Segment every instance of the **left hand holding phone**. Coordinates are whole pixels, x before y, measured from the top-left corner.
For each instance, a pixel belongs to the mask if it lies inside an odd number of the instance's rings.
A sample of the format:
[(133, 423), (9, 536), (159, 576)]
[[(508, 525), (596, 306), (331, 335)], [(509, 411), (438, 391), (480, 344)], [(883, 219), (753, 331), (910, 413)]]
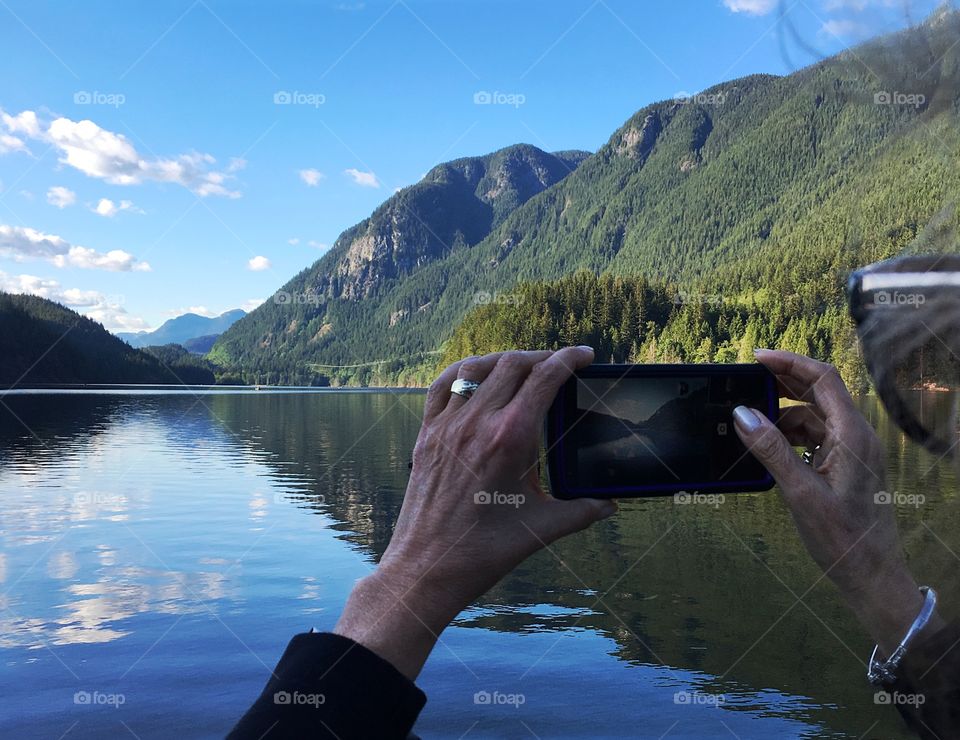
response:
[[(805, 546), (821, 570), (837, 586), (848, 605), (884, 651), (892, 652), (921, 608), (923, 598), (901, 551), (891, 494), (885, 490), (885, 467), (883, 446), (871, 426), (859, 412), (835, 367), (803, 356), (781, 351), (757, 350), (756, 358), (776, 376), (782, 396), (803, 403), (782, 408), (778, 429), (759, 411), (740, 407), (734, 412), (735, 428), (742, 441), (774, 477)], [(809, 465), (794, 451), (793, 446), (818, 448)]]

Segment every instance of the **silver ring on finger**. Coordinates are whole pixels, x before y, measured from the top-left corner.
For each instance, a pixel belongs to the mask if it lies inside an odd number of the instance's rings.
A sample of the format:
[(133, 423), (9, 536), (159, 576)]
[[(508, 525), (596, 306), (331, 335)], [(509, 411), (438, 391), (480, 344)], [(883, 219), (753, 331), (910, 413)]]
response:
[(456, 379), (451, 386), (451, 393), (469, 399), (476, 391), (480, 386), (480, 382), (466, 379)]
[(813, 449), (808, 449), (802, 453), (802, 459), (805, 464), (809, 465), (813, 464), (814, 455), (821, 449), (821, 445), (817, 444)]

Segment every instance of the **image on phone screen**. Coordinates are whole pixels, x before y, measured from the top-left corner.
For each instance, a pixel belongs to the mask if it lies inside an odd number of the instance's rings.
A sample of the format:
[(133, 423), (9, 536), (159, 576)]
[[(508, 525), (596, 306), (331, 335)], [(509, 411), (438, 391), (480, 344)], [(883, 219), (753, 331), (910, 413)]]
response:
[(734, 431), (732, 412), (738, 404), (768, 410), (770, 389), (764, 378), (756, 373), (722, 372), (686, 374), (613, 377), (578, 377), (572, 380), (558, 413), (564, 418), (553, 470), (560, 468), (564, 486), (573, 495), (653, 494), (681, 490), (759, 490), (770, 487), (770, 476), (748, 451)]

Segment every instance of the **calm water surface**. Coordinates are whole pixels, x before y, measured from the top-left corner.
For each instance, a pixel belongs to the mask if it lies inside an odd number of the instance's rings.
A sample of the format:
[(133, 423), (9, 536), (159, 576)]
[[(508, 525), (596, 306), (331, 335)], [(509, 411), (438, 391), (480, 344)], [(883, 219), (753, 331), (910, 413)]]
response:
[[(0, 416), (0, 736), (50, 738), (122, 737), (159, 738), (222, 737), (258, 693), (288, 640), (295, 632), (332, 627), (354, 581), (370, 572), (388, 541), (400, 504), (424, 398), (419, 393), (51, 393), (3, 396)], [(876, 706), (862, 675), (870, 646), (801, 548), (784, 507), (775, 493), (728, 496), (722, 506), (676, 505), (671, 499), (625, 503), (620, 515), (533, 557), (444, 633), (419, 682), (430, 698), (416, 729), (424, 737), (650, 737), (654, 738), (903, 737), (893, 709)], [(955, 478), (950, 469), (905, 443), (868, 398), (862, 405), (889, 445), (890, 488), (901, 495), (898, 508), (909, 553), (921, 579), (956, 594), (960, 537)], [(474, 695), (483, 691), (523, 695), (521, 706), (476, 704)]]

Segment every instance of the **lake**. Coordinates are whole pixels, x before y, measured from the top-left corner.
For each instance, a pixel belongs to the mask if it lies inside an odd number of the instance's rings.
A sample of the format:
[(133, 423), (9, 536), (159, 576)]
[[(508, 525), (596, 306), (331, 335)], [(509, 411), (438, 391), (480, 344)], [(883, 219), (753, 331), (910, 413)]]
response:
[[(48, 738), (183, 738), (223, 736), (257, 695), (290, 637), (299, 631), (331, 629), (354, 581), (370, 572), (387, 545), (402, 497), (425, 396), (408, 392), (112, 392), (14, 393), (0, 397), (0, 695), (0, 736)], [(536, 555), (465, 613), (445, 632), (418, 682), (430, 698), (415, 730), (423, 737), (651, 737), (655, 738), (904, 737), (894, 709), (876, 705), (863, 673), (871, 646), (803, 550), (777, 493), (727, 496), (720, 504), (675, 505), (673, 498), (623, 503), (621, 514)], [(956, 594), (960, 540), (954, 471), (906, 442), (869, 397), (860, 403), (889, 447), (889, 490), (896, 491), (905, 544), (921, 581)], [(514, 694), (513, 704), (478, 703), (478, 692)]]

